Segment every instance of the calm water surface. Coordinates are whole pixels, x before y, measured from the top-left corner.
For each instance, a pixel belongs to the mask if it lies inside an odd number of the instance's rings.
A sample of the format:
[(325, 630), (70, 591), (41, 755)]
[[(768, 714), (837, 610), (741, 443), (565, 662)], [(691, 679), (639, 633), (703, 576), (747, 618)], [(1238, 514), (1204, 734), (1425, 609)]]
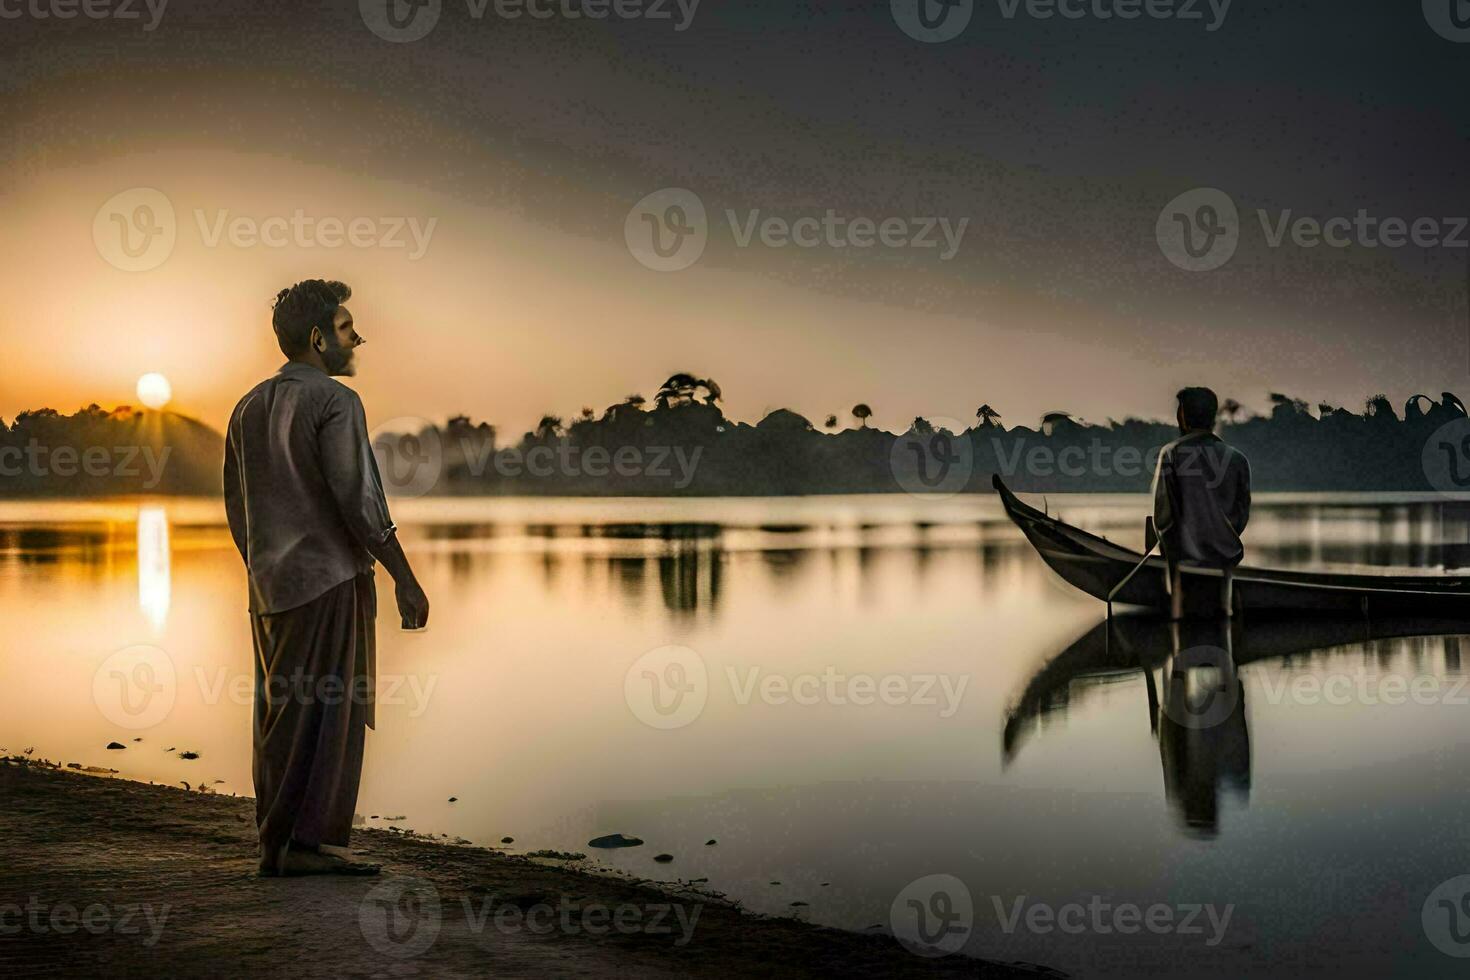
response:
[[(1275, 963), (1303, 976), (1464, 975), (1425, 933), (1425, 900), (1440, 882), (1470, 872), (1470, 700), (1458, 634), (1375, 640), (1367, 630), (1287, 636), (1250, 626), (1215, 638), (1143, 628), (1103, 637), (1101, 605), (1060, 586), (988, 497), (932, 502), (883, 497), (762, 500), (604, 501), (540, 500), (400, 501), (394, 511), (434, 609), (427, 633), (397, 631), (390, 581), (380, 572), (379, 727), (370, 737), (360, 808), (365, 821), (494, 844), (513, 835), (511, 850), (586, 849), (588, 838), (616, 831), (645, 838), (646, 847), (590, 854), (597, 863), (655, 879), (701, 879), (754, 909), (853, 928), (888, 927), (894, 902), (914, 880), (943, 874), (961, 881), (974, 909), (966, 951), (994, 959), (1035, 961), (1082, 976), (1246, 976)], [(149, 503), (0, 503), (0, 747), (158, 781), (250, 794), (250, 651), (243, 570), (214, 504), (167, 499)], [(1470, 536), (1465, 505), (1368, 499), (1264, 499), (1248, 533), (1252, 564), (1320, 567), (1464, 565)], [(1195, 934), (1028, 928), (1029, 909), (1153, 904), (1234, 907), (1221, 935), (1201, 913)], [(1049, 501), (1067, 519), (1136, 545), (1145, 501), (1135, 497), (1066, 497)], [(1236, 672), (1179, 670), (1175, 650), (1230, 649)], [(1221, 717), (1203, 727), (1178, 712), (1212, 690), (1228, 692)]]

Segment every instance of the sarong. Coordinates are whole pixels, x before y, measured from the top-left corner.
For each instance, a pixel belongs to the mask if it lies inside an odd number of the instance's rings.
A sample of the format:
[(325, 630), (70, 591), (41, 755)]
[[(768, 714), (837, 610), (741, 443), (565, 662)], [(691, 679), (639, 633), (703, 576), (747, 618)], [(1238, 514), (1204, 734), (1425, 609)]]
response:
[(376, 593), (372, 572), (345, 581), (304, 605), (269, 615), (251, 614), (255, 654), (254, 774), (262, 874), (281, 874), (288, 848), (293, 842), (308, 849), (321, 845), (348, 846), (358, 796), (366, 729), (374, 726), (375, 625)]

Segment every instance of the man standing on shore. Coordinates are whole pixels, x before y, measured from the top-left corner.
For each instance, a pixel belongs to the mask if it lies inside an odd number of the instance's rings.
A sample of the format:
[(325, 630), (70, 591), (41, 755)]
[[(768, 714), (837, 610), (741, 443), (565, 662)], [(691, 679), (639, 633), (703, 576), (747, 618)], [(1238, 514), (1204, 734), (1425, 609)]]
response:
[(359, 788), (366, 728), (374, 727), (375, 615), (374, 559), (382, 563), (395, 580), (398, 609), (405, 629), (427, 624), (429, 605), (398, 542), (370, 445), (363, 407), (357, 393), (333, 378), (355, 374), (354, 352), (363, 342), (345, 305), (352, 291), (342, 283), (310, 279), (279, 292), (274, 305), (273, 328), (288, 362), (274, 375), (251, 389), (235, 407), (226, 433), (224, 491), (229, 528), (249, 574), (249, 606), (255, 655), (254, 770), (262, 875), (373, 874), (379, 869), (320, 851), (321, 846), (347, 846)]
[(1162, 449), (1154, 480), (1154, 518), (1168, 569), (1172, 619), (1181, 619), (1184, 612), (1181, 565), (1218, 569), (1222, 572), (1219, 597), (1221, 615), (1229, 617), (1233, 610), (1233, 570), (1243, 557), (1242, 535), (1248, 521), (1250, 506), (1250, 466), (1245, 456), (1213, 434), (1219, 405), (1216, 394), (1210, 388), (1188, 387), (1177, 392), (1177, 422), (1182, 436)]

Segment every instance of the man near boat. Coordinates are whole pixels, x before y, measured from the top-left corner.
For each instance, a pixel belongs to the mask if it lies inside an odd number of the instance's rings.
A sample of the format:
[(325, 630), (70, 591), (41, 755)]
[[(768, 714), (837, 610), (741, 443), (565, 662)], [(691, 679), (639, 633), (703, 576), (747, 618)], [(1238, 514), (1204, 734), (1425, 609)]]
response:
[(1172, 619), (1182, 618), (1184, 611), (1182, 567), (1200, 567), (1220, 570), (1219, 611), (1229, 617), (1233, 609), (1233, 570), (1245, 553), (1240, 539), (1248, 521), (1251, 500), (1249, 463), (1243, 453), (1225, 443), (1214, 432), (1218, 409), (1217, 395), (1209, 388), (1188, 387), (1178, 391), (1176, 418), (1181, 436), (1161, 449), (1153, 483), (1155, 526), (1166, 562)]

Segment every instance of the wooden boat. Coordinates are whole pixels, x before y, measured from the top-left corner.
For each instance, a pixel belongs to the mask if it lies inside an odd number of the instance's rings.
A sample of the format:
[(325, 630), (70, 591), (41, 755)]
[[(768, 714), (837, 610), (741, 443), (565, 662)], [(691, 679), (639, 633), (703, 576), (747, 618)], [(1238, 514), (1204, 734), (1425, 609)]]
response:
[[(1347, 574), (1263, 569), (1241, 566), (1235, 569), (1234, 600), (1238, 611), (1269, 615), (1449, 616), (1470, 615), (1470, 577), (1459, 574)], [(1071, 526), (1019, 500), (998, 475), (992, 480), (1008, 516), (1021, 530), (1048, 566), (1069, 584), (1104, 602), (1143, 559), (1143, 554)], [(1168, 609), (1164, 560), (1153, 556), (1114, 596), (1112, 602), (1164, 612)], [(1183, 570), (1186, 613), (1209, 614), (1218, 601), (1220, 570), (1187, 567)]]

